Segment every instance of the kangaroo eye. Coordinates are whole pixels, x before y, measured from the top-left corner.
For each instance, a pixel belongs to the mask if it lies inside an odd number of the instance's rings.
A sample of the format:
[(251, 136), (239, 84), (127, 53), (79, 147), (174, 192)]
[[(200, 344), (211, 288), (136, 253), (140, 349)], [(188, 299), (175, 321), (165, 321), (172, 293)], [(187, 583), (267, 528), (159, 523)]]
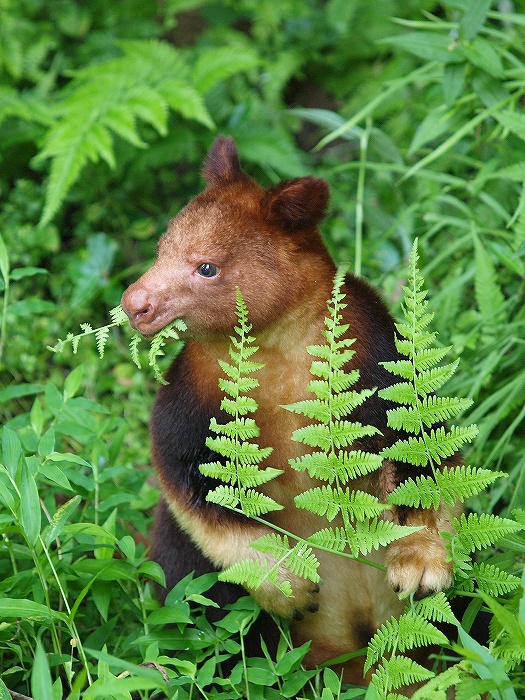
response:
[(212, 278), (218, 275), (220, 271), (218, 267), (211, 263), (202, 263), (197, 269), (197, 273), (201, 276), (205, 278)]

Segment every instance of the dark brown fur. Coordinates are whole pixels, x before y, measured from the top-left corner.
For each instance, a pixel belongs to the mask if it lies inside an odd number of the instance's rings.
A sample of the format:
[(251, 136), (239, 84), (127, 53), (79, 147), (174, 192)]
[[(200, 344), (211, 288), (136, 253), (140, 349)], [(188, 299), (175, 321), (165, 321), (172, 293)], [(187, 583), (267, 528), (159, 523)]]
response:
[[(259, 405), (256, 417), (261, 432), (258, 444), (274, 447), (267, 464), (285, 470), (283, 475), (264, 486), (265, 492), (286, 507), (270, 516), (272, 522), (305, 538), (326, 525), (321, 518), (295, 508), (293, 497), (313, 485), (308, 475), (289, 468), (288, 460), (304, 454), (309, 448), (289, 439), (293, 431), (306, 423), (303, 418), (280, 407), (308, 397), (310, 359), (305, 346), (322, 342), (321, 334), (335, 269), (317, 230), (329, 202), (326, 182), (312, 177), (294, 179), (265, 190), (242, 173), (234, 142), (221, 136), (215, 141), (202, 171), (209, 185), (171, 222), (159, 245), (157, 258), (152, 267), (124, 293), (122, 304), (133, 326), (149, 336), (179, 316), (187, 323), (187, 345), (167, 372), (168, 385), (159, 390), (152, 414), (151, 433), (153, 456), (164, 496), (158, 510), (151, 555), (165, 568), (169, 588), (193, 568), (199, 573), (223, 568), (249, 557), (274, 563), (271, 558), (251, 548), (249, 543), (269, 531), (267, 527), (210, 504), (204, 498), (216, 483), (200, 474), (199, 465), (214, 458), (205, 445), (211, 416), (221, 420), (218, 359), (228, 360), (229, 337), (235, 322), (235, 289), (241, 288), (260, 348), (257, 359), (266, 365), (257, 375), (261, 387), (252, 393)], [(295, 643), (313, 640), (307, 663), (316, 664), (362, 647), (376, 628), (403, 607), (394, 591), (421, 594), (449, 586), (452, 574), (439, 530), (451, 530), (451, 513), (442, 508), (435, 512), (416, 509), (391, 510), (386, 517), (426, 528), (369, 557), (389, 567), (387, 572), (319, 551), (321, 583), (319, 589), (282, 568), (281, 577), (290, 579), (295, 596), (288, 600), (267, 583), (251, 593), (265, 610), (292, 618), (292, 633)], [(346, 279), (344, 322), (351, 325), (347, 335), (358, 338), (351, 366), (361, 370), (358, 388), (388, 386), (393, 379), (378, 362), (396, 358), (393, 321), (377, 293), (362, 279), (350, 276)], [(386, 426), (387, 404), (376, 393), (353, 414), (353, 419), (378, 427), (382, 436), (364, 440), (362, 447), (376, 452), (397, 438)], [(401, 480), (420, 471), (387, 460), (379, 472), (352, 484), (385, 499)], [(362, 683), (362, 660), (354, 660), (345, 665), (346, 679)], [(225, 585), (215, 591), (221, 605), (239, 595), (239, 588)], [(215, 265), (220, 274), (205, 280), (199, 272), (203, 264)]]

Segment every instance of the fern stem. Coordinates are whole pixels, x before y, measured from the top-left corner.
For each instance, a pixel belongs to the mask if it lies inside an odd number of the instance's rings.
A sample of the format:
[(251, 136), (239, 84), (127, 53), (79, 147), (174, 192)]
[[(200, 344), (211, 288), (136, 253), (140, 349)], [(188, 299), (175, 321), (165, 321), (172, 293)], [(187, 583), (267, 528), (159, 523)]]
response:
[[(287, 536), (293, 540), (308, 547), (329, 553), (334, 555), (334, 551), (328, 547), (312, 542), (286, 530), (264, 519), (254, 515), (249, 518), (266, 526), (283, 535)], [(387, 570), (385, 566), (372, 561), (368, 559), (344, 552), (338, 552), (337, 555), (372, 567), (385, 572)], [(241, 514), (243, 513), (240, 509), (231, 509)]]

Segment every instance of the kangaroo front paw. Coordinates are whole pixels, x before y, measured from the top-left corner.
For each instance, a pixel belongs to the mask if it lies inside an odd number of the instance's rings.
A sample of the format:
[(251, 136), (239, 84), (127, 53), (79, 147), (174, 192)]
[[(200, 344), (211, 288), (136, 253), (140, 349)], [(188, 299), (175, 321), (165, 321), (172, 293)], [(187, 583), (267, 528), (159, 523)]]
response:
[(444, 590), (451, 586), (453, 573), (452, 562), (448, 561), (448, 553), (445, 548), (443, 538), (437, 533), (432, 531), (427, 528), (396, 541), (389, 545), (386, 557), (388, 581), (396, 592), (404, 596), (413, 593), (415, 598), (422, 598), (429, 594)]

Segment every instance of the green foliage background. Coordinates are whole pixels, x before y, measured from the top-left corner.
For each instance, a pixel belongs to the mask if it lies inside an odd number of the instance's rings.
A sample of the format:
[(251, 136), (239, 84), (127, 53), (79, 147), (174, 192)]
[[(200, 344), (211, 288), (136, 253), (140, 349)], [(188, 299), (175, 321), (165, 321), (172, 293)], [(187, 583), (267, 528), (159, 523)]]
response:
[[(264, 184), (312, 172), (328, 180), (332, 188), (331, 214), (322, 231), (337, 262), (348, 262), (380, 288), (395, 313), (413, 240), (418, 236), (420, 264), (440, 341), (462, 360), (448, 387), (448, 393), (475, 401), (462, 420), (477, 423), (480, 435), (466, 451), (466, 463), (509, 474), (468, 504), (477, 513), (515, 514), (525, 500), (525, 332), (524, 294), (525, 256), (525, 7), (523, 2), (368, 0), (164, 0), (88, 1), (0, 0), (0, 354), (3, 470), (0, 475), (0, 669), (5, 687), (36, 697), (127, 697), (135, 689), (144, 697), (159, 685), (159, 671), (135, 664), (171, 660), (180, 676), (179, 697), (208, 696), (216, 668), (205, 652), (223, 642), (232, 654), (243, 644), (236, 631), (250, 622), (254, 606), (246, 601), (216, 629), (189, 613), (190, 604), (206, 604), (204, 583), (184, 581), (163, 610), (157, 607), (150, 584), (162, 575), (146, 558), (144, 543), (157, 494), (149, 466), (147, 420), (156, 384), (151, 376), (135, 367), (119, 330), (101, 362), (93, 345), (81, 343), (76, 354), (51, 355), (45, 347), (87, 319), (94, 326), (105, 325), (124, 288), (146, 268), (167, 221), (201, 188), (200, 163), (217, 132), (233, 134), (247, 170)], [(303, 692), (299, 652), (282, 647), (277, 666), (262, 658), (221, 685), (224, 697), (272, 697), (272, 684), (281, 698), (308, 692), (315, 697), (343, 696), (328, 668)], [(524, 612), (519, 596), (498, 598), (474, 596), (473, 607), (488, 606), (493, 614), (492, 633), (501, 639), (512, 630), (515, 645), (507, 650), (517, 695), (521, 696)], [(519, 533), (500, 541), (491, 562), (521, 577), (525, 543)], [(177, 622), (180, 637), (163, 629), (166, 621)], [(477, 679), (472, 694), (485, 690)]]

